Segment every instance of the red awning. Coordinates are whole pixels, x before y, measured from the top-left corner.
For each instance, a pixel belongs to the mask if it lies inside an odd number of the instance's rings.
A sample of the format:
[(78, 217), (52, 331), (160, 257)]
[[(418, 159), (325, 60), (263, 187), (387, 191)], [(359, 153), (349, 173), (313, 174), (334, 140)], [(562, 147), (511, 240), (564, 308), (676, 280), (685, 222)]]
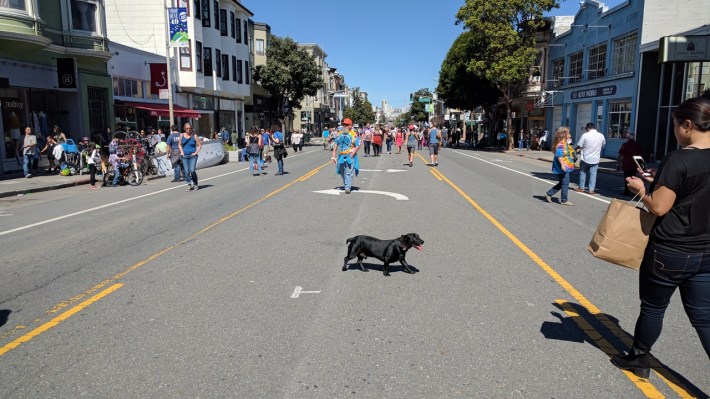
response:
[[(148, 103), (128, 102), (124, 102), (123, 105), (129, 106), (145, 110), (150, 111), (151, 116), (160, 116), (169, 117), (169, 108), (168, 104), (162, 103)], [(196, 118), (200, 118), (201, 114), (196, 111), (174, 104), (173, 107), (173, 113), (175, 117)]]

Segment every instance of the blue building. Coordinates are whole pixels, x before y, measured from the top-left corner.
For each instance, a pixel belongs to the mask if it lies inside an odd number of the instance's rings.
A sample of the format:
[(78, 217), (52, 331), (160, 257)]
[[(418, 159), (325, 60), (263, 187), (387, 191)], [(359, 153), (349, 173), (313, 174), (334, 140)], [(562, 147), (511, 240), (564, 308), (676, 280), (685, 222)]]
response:
[[(655, 122), (658, 111), (659, 89), (663, 80), (657, 55), (650, 51), (642, 53), (641, 48), (657, 43), (662, 37), (694, 29), (710, 21), (710, 11), (705, 0), (676, 0), (671, 8), (667, 3), (650, 0), (627, 0), (612, 9), (595, 0), (583, 0), (568, 30), (553, 37), (547, 50), (546, 86), (542, 96), (547, 108), (546, 125), (551, 132), (561, 126), (568, 126), (575, 141), (585, 131), (584, 126), (591, 121), (606, 136), (607, 142), (602, 156), (615, 158), (628, 130), (635, 133), (649, 157), (654, 152), (659, 159), (665, 152), (657, 151), (656, 125), (646, 123), (652, 118)], [(639, 118), (643, 118), (643, 131), (639, 130)]]

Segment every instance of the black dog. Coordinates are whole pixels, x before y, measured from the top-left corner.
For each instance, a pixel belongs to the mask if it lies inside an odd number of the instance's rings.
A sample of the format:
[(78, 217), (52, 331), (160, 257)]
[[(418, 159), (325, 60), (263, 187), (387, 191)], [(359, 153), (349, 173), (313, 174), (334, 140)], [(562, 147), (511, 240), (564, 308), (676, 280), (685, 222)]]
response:
[(389, 264), (398, 261), (402, 264), (406, 273), (413, 273), (405, 259), (406, 254), (409, 249), (415, 247), (420, 251), (424, 242), (416, 233), (409, 233), (392, 240), (381, 240), (370, 236), (360, 235), (347, 239), (348, 247), (348, 253), (344, 260), (342, 271), (346, 271), (348, 267), (348, 261), (356, 257), (360, 268), (364, 273), (369, 271), (363, 267), (362, 261), (367, 257), (373, 257), (378, 259), (384, 263), (383, 272), (384, 276), (389, 276), (388, 269)]

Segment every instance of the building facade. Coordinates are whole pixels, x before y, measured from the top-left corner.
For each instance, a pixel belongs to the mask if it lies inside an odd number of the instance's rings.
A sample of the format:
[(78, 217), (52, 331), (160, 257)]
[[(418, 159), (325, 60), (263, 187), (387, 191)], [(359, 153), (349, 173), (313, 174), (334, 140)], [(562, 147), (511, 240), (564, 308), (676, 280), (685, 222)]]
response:
[[(174, 103), (182, 108), (192, 110), (199, 114), (200, 118), (183, 118), (191, 123), (200, 135), (209, 136), (223, 127), (231, 132), (236, 130), (243, 138), (245, 127), (244, 101), (252, 95), (250, 89), (252, 72), (251, 65), (249, 19), (254, 14), (238, 2), (231, 0), (171, 0), (167, 2), (169, 7), (182, 7), (187, 9), (187, 26), (189, 41), (187, 46), (169, 50), (172, 66), (170, 74), (175, 77), (172, 91)], [(147, 3), (141, 0), (106, 0), (108, 11), (106, 15), (108, 36), (112, 41), (158, 55), (166, 53), (166, 13), (161, 2)]]
[(0, 2), (0, 115), (0, 126), (4, 139), (4, 145), (0, 147), (0, 173), (13, 172), (22, 168), (18, 155), (18, 145), (24, 127), (31, 126), (42, 144), (54, 125), (59, 126), (67, 136), (76, 140), (88, 135), (98, 139), (100, 133), (110, 126), (113, 118), (111, 80), (107, 71), (107, 61), (111, 58), (106, 31), (104, 2), (99, 0), (14, 0)]

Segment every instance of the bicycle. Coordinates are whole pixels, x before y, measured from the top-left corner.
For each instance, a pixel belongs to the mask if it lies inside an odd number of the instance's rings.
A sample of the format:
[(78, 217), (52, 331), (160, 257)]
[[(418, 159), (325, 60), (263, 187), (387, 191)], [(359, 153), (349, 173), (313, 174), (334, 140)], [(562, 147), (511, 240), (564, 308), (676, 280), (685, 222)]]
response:
[[(132, 186), (138, 186), (142, 184), (144, 177), (136, 160), (135, 154), (131, 154), (132, 162), (124, 167), (119, 166), (120, 178), (119, 176), (118, 184), (128, 184)], [(115, 177), (115, 169), (107, 169), (103, 176), (103, 186), (108, 186), (112, 185)]]

